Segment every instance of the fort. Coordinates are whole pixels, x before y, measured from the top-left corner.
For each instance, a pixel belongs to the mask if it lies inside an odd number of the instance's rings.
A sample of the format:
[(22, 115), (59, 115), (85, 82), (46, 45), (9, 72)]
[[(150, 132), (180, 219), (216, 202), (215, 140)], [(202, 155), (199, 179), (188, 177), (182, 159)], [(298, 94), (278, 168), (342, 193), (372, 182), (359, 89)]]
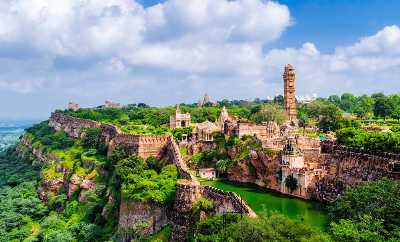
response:
[[(120, 131), (114, 126), (89, 120), (71, 117), (65, 115), (59, 112), (53, 112), (49, 120), (49, 126), (57, 130), (62, 130), (74, 138), (84, 137), (86, 128), (98, 128), (102, 130), (101, 137), (102, 141), (109, 146), (108, 154), (110, 155), (117, 145), (121, 145), (127, 149), (130, 155), (135, 155), (144, 158), (152, 156), (160, 158), (166, 158), (172, 163), (176, 165), (179, 174), (182, 179), (178, 182), (174, 209), (171, 216), (171, 220), (173, 225), (173, 236), (172, 241), (184, 241), (188, 228), (192, 221), (190, 217), (193, 203), (200, 197), (205, 197), (211, 200), (215, 206), (215, 210), (219, 213), (230, 211), (256, 216), (249, 206), (239, 196), (234, 193), (224, 191), (210, 187), (205, 187), (201, 186), (196, 177), (192, 175), (183, 160), (178, 146), (173, 138), (168, 135), (137, 135), (125, 134)], [(155, 206), (150, 204), (136, 203), (131, 203), (127, 201), (121, 201), (119, 224), (125, 228), (133, 225), (139, 219), (147, 219), (150, 223), (148, 232), (154, 232), (158, 231), (166, 220), (165, 208)]]
[[(214, 138), (215, 131), (227, 136), (252, 137), (262, 149), (255, 149), (248, 147), (250, 156), (238, 161), (227, 173), (227, 178), (232, 181), (251, 183), (274, 190), (281, 193), (306, 199), (316, 198), (323, 202), (333, 201), (346, 189), (367, 181), (375, 180), (386, 177), (400, 178), (400, 155), (385, 153), (373, 153), (363, 150), (350, 149), (328, 140), (324, 141), (299, 134), (298, 129), (295, 90), (295, 68), (289, 64), (284, 67), (283, 77), (284, 83), (284, 108), (289, 121), (281, 125), (271, 121), (258, 124), (247, 120), (242, 120), (228, 113), (227, 109), (223, 107), (218, 118), (213, 122), (207, 120), (201, 123), (192, 123), (191, 113), (183, 113), (178, 105), (175, 112), (170, 116), (169, 129), (192, 127), (193, 131), (180, 141), (175, 139), (170, 135), (137, 135), (125, 133), (113, 125), (101, 123), (96, 121), (67, 116), (62, 112), (55, 112), (51, 114), (48, 125), (56, 130), (64, 130), (71, 138), (83, 138), (87, 129), (95, 128), (101, 130), (100, 141), (108, 147), (107, 155), (111, 156), (117, 147), (122, 147), (130, 155), (144, 158), (155, 157), (176, 165), (180, 178), (176, 185), (176, 195), (173, 210), (153, 204), (130, 201), (121, 201), (119, 213), (119, 227), (130, 229), (138, 220), (145, 220), (150, 224), (146, 232), (151, 233), (159, 231), (162, 226), (168, 223), (172, 223), (173, 231), (171, 241), (183, 241), (193, 221), (193, 205), (199, 198), (205, 198), (212, 202), (215, 213), (235, 212), (255, 217), (254, 211), (235, 193), (227, 192), (208, 186), (202, 186), (181, 155), (180, 148), (185, 147), (190, 155), (200, 152), (217, 148)], [(88, 181), (80, 181), (78, 177), (72, 176), (68, 189), (68, 196), (79, 189), (79, 184), (84, 184), (83, 192), (96, 186)], [(61, 178), (42, 185), (41, 195), (45, 190), (58, 191), (66, 182)], [(40, 160), (51, 159), (39, 150), (33, 149), (35, 157)], [(287, 179), (295, 179), (297, 186), (288, 187)], [(236, 153), (233, 147), (226, 152), (233, 157)], [(28, 141), (21, 139), (22, 144), (29, 145)], [(74, 110), (80, 106), (71, 105), (70, 109)], [(255, 171), (251, 172), (249, 167), (253, 167)], [(78, 198), (84, 199), (83, 195)]]

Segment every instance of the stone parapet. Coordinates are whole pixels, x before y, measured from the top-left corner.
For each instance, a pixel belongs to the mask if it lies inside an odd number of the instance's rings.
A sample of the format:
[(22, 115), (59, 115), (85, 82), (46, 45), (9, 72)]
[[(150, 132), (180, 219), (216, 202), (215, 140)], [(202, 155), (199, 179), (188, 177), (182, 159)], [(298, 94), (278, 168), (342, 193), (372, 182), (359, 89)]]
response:
[(212, 201), (218, 213), (231, 212), (235, 212), (247, 215), (251, 217), (256, 217), (255, 212), (248, 206), (246, 202), (239, 197), (236, 193), (232, 192), (227, 192), (220, 189), (208, 186), (202, 186), (202, 195), (206, 198)]
[(363, 182), (377, 180), (383, 177), (399, 178), (400, 170), (400, 155), (383, 152), (374, 152), (349, 148), (330, 141), (321, 142), (321, 151), (324, 159), (324, 163), (327, 167), (331, 167), (327, 176), (316, 183), (316, 193), (318, 198), (323, 201), (332, 201), (336, 199), (338, 195), (348, 188), (353, 187)]

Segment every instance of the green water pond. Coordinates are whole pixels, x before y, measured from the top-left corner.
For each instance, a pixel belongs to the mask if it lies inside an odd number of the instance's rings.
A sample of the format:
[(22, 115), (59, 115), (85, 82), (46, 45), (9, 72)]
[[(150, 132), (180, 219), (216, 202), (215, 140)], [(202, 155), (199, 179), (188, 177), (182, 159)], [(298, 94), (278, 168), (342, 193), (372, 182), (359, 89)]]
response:
[(201, 181), (202, 184), (221, 189), (221, 190), (234, 192), (241, 196), (258, 216), (266, 216), (274, 212), (282, 214), (292, 219), (296, 219), (302, 221), (307, 224), (322, 230), (326, 229), (328, 222), (327, 213), (322, 207), (320, 203), (287, 196), (265, 189), (260, 188), (254, 185), (248, 185), (238, 184), (227, 181)]

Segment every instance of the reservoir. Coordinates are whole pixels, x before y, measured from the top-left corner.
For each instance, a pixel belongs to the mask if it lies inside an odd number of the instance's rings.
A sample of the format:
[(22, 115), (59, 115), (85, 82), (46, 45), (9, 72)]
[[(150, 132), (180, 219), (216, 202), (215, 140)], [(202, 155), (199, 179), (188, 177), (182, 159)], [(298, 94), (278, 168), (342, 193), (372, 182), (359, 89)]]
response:
[(260, 188), (254, 185), (248, 184), (245, 185), (233, 183), (228, 181), (203, 181), (201, 185), (207, 185), (226, 191), (234, 192), (247, 202), (247, 203), (258, 216), (265, 216), (274, 212), (282, 214), (292, 219), (303, 221), (305, 223), (321, 230), (325, 230), (327, 226), (328, 220), (326, 211), (323, 209), (321, 204), (315, 201), (309, 201), (284, 195), (265, 189)]

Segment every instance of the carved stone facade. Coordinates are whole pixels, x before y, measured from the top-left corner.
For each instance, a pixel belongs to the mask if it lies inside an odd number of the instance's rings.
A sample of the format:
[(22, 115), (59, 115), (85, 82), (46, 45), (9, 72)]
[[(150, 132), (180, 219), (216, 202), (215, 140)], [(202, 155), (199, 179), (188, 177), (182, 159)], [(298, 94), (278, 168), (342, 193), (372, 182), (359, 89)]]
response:
[(221, 131), (220, 127), (219, 127), (214, 123), (207, 120), (207, 121), (197, 124), (193, 130), (192, 134), (195, 140), (197, 141), (201, 141), (206, 142), (213, 141), (213, 136), (214, 132)]
[(295, 121), (297, 118), (296, 100), (295, 93), (295, 70), (293, 66), (289, 64), (287, 64), (284, 69), (283, 77), (284, 83), (284, 107), (287, 115), (290, 121)]
[(170, 123), (169, 127), (173, 129), (178, 128), (191, 126), (191, 117), (190, 113), (182, 113), (180, 109), (179, 104), (176, 109), (176, 110), (175, 114), (171, 115), (170, 118)]

